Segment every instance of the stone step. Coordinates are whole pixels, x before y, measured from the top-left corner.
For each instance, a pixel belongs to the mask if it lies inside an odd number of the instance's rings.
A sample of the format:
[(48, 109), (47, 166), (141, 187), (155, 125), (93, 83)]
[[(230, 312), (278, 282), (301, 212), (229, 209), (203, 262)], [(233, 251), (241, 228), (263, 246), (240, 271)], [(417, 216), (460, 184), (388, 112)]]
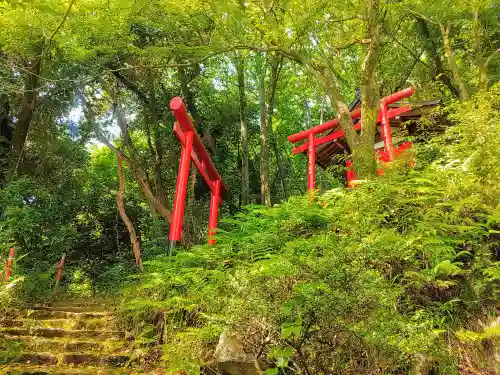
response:
[(0, 352), (0, 358), (11, 364), (43, 365), (47, 366), (54, 365), (62, 365), (79, 366), (94, 365), (110, 367), (122, 367), (126, 365), (130, 358), (127, 354), (119, 354), (103, 356), (101, 355), (89, 353), (63, 353), (56, 355), (49, 353), (23, 353), (15, 354), (8, 352)]
[(0, 320), (0, 327), (34, 328), (56, 328), (74, 330), (79, 330), (88, 329), (92, 330), (101, 329), (111, 329), (116, 327), (116, 320), (110, 316), (104, 317), (95, 317), (84, 319), (70, 319), (66, 318), (60, 319), (34, 319), (28, 318), (6, 319)]
[(0, 350), (5, 349), (2, 345), (2, 341), (11, 346), (18, 347), (25, 351), (29, 351), (33, 352), (42, 351), (54, 353), (71, 352), (88, 352), (97, 351), (102, 354), (107, 354), (126, 351), (128, 343), (120, 340), (100, 340), (94, 341), (90, 339), (85, 339), (81, 340), (63, 337), (57, 338), (51, 338), (28, 336), (18, 336), (4, 335), (0, 337)]
[(0, 366), (0, 374), (5, 375), (131, 375), (136, 373), (132, 371), (121, 369), (115, 369), (100, 367), (90, 367), (84, 368), (65, 366), (56, 366), (58, 367), (51, 366), (14, 365), (10, 366)]
[(106, 312), (97, 311), (89, 312), (71, 312), (65, 311), (55, 310), (51, 307), (42, 308), (41, 307), (37, 309), (27, 309), (17, 312), (17, 315), (20, 316), (27, 317), (35, 319), (75, 319), (88, 319), (111, 316)]
[(116, 302), (108, 299), (98, 298), (91, 298), (93, 299), (85, 298), (74, 298), (72, 299), (54, 300), (49, 304), (56, 306), (63, 305), (86, 306), (111, 306)]
[(58, 337), (63, 337), (83, 339), (85, 338), (96, 339), (122, 339), (126, 338), (125, 332), (113, 330), (71, 330), (56, 328), (37, 328), (29, 329), (12, 327), (14, 328), (4, 328), (0, 328), (0, 334), (4, 334), (14, 336), (39, 336), (51, 338)]
[(76, 313), (104, 313), (108, 311), (107, 306), (82, 306), (66, 305), (60, 304), (62, 305), (28, 305), (24, 306), (23, 310), (37, 310), (54, 311), (58, 311)]

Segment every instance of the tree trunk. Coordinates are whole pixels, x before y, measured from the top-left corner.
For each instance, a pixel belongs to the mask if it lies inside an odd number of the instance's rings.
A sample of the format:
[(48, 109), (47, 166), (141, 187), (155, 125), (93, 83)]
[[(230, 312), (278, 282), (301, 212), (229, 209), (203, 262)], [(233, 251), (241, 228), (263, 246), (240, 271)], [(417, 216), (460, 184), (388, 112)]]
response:
[(289, 195), (283, 163), (281, 155), (281, 151), (279, 148), (279, 146), (276, 138), (276, 134), (273, 134), (272, 139), (272, 145), (276, 160), (277, 167), (278, 171), (278, 175), (283, 192), (284, 200), (288, 199)]
[(265, 54), (263, 56), (262, 67), (259, 79), (259, 94), (260, 116), (260, 170), (261, 192), (261, 204), (268, 206), (271, 206), (271, 197), (269, 183), (269, 131), (267, 127), (267, 118), (265, 82), (266, 70), (266, 65), (267, 63)]
[(489, 81), (489, 73), (488, 68), (484, 62), (485, 61), (481, 61), (477, 63), (479, 78), (478, 90), (486, 90), (488, 89)]
[[(167, 204), (167, 199), (168, 195), (163, 181), (162, 172), (163, 154), (163, 150), (159, 133), (159, 130), (156, 124), (147, 123), (145, 129), (146, 129), (147, 141), (148, 145), (151, 155), (154, 159), (154, 189), (156, 197), (165, 205)], [(151, 131), (151, 127), (155, 128), (154, 129), (154, 137), (152, 136)], [(149, 122), (148, 118), (146, 121)], [(153, 115), (153, 120), (155, 117)]]
[(323, 96), (322, 98), (320, 112), (319, 122), (321, 125), (324, 121), (324, 117), (325, 107), (326, 96)]
[(10, 107), (7, 95), (0, 95), (0, 187), (3, 187), (9, 168), (9, 164), (11, 151), (12, 133), (12, 128), (10, 122)]
[(245, 79), (244, 72), (244, 59), (241, 57), (237, 57), (235, 63), (237, 72), (239, 93), (240, 130), (241, 158), (242, 162), (241, 169), (241, 196), (240, 207), (249, 204), (250, 181), (249, 176), (249, 157), (248, 134), (248, 125), (246, 115)]
[[(139, 185), (152, 210), (156, 212), (161, 216), (162, 216), (167, 226), (171, 223), (172, 216), (170, 211), (167, 206), (163, 204), (154, 194), (149, 181), (147, 174), (135, 157), (131, 149), (130, 151), (132, 156), (128, 157), (122, 150), (116, 147), (101, 133), (99, 129), (96, 128), (97, 138), (126, 163), (132, 174), (132, 175)], [(86, 113), (88, 120), (94, 123), (95, 114), (89, 103), (85, 103)], [(121, 124), (122, 130), (128, 133), (128, 129), (125, 124)]]
[[(17, 121), (14, 127), (12, 142), (12, 164), (7, 175), (6, 180), (7, 183), (13, 178), (16, 173), (21, 160), (29, 129), (38, 100), (38, 93), (37, 89), (41, 70), (41, 56), (38, 56), (30, 60), (30, 67), (27, 74), (25, 89), (23, 97), (23, 104), (20, 112), (17, 117)], [(37, 54), (42, 54), (41, 45), (37, 50)]]
[(268, 95), (267, 118), (267, 129), (274, 152), (276, 160), (278, 175), (285, 199), (289, 198), (285, 179), (285, 175), (281, 156), (281, 152), (278, 146), (276, 135), (272, 127), (273, 119), (277, 85), (283, 62), (283, 56), (275, 56), (271, 58), (271, 67), (269, 90)]
[(138, 162), (132, 158), (128, 157), (122, 150), (116, 147), (105, 137), (101, 134), (98, 134), (98, 139), (114, 152), (116, 155), (120, 156), (130, 170), (134, 179), (138, 182), (141, 189), (151, 208), (159, 214), (164, 220), (167, 226), (171, 223), (172, 216), (170, 210), (160, 202), (153, 192), (146, 172)]
[(443, 39), (444, 48), (446, 57), (455, 82), (458, 85), (461, 99), (464, 100), (469, 100), (469, 92), (462, 79), (453, 53), (449, 36), (451, 27), (451, 23), (449, 21), (446, 26), (440, 23), (439, 25)]
[(376, 162), (373, 148), (379, 99), (378, 96), (376, 70), (378, 59), (379, 35), (379, 28), (377, 23), (379, 4), (378, 0), (367, 0), (366, 5), (366, 10), (367, 26), (366, 33), (370, 41), (362, 66), (362, 100), (363, 100), (361, 112), (362, 129), (360, 135), (358, 135), (353, 125), (349, 110), (342, 98), (334, 77), (325, 70), (321, 71), (315, 70), (316, 75), (320, 78), (332, 104), (337, 110), (339, 114), (339, 124), (345, 135), (344, 136), (348, 144), (351, 151), (358, 178), (372, 177), (376, 169)]
[(434, 62), (435, 68), (433, 79), (441, 81), (443, 85), (445, 85), (455, 97), (459, 97), (459, 91), (453, 84), (451, 79), (445, 70), (436, 46), (434, 42), (434, 38), (431, 36), (429, 28), (425, 20), (419, 17), (418, 16), (417, 21), (421, 29), (422, 35), (425, 41), (425, 46), (428, 51)]
[(478, 70), (478, 90), (487, 90), (489, 82), (489, 73), (488, 68), (489, 58), (485, 58), (483, 55), (482, 42), (483, 35), (483, 31), (479, 14), (479, 8), (476, 8), (474, 12), (473, 31), (475, 43), (475, 63)]
[(374, 151), (373, 147), (375, 138), (377, 120), (379, 108), (378, 85), (378, 80), (376, 68), (378, 60), (379, 38), (378, 16), (379, 4), (379, 0), (367, 0), (366, 3), (367, 28), (366, 32), (367, 36), (370, 40), (362, 66), (361, 89), (361, 95), (362, 99), (361, 108), (361, 132), (358, 150), (353, 150), (354, 165), (358, 176), (364, 177), (368, 177), (375, 174), (376, 166)]
[(117, 205), (120, 215), (128, 230), (137, 267), (142, 271), (143, 269), (142, 263), (140, 243), (134, 227), (132, 222), (128, 216), (126, 212), (124, 203), (125, 187), (125, 181), (123, 171), (122, 162), (122, 158), (119, 156), (117, 156), (117, 162), (119, 182), (119, 189), (117, 193), (116, 200)]
[(13, 141), (12, 147), (15, 156), (19, 157), (24, 147), (28, 132), (29, 126), (33, 116), (34, 110), (36, 108), (37, 98), (37, 92), (36, 90), (38, 86), (39, 76), (41, 69), (41, 58), (35, 58), (30, 61), (31, 68), (29, 70), (26, 82), (26, 87), (23, 99), (23, 105), (21, 111), (17, 117), (18, 120), (14, 128)]

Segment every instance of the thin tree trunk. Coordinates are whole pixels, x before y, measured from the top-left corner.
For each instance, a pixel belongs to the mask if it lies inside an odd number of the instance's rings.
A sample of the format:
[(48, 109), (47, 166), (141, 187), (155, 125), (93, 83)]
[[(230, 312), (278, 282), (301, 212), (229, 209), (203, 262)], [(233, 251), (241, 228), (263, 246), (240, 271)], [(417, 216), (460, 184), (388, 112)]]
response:
[[(128, 149), (131, 156), (130, 158), (125, 156), (124, 152), (118, 149), (102, 135), (98, 138), (113, 151), (121, 156), (131, 171), (134, 178), (139, 184), (149, 204), (151, 212), (160, 214), (164, 219), (166, 225), (169, 225), (171, 221), (171, 214), (168, 208), (166, 198), (163, 202), (159, 196), (154, 193), (147, 173), (138, 160), (135, 148), (131, 140), (127, 124), (124, 117), (117, 97), (115, 99), (115, 111), (117, 115), (117, 122), (120, 128), (124, 145)], [(151, 141), (148, 133), (148, 143), (151, 148)]]
[(271, 197), (269, 183), (269, 132), (267, 126), (267, 119), (265, 81), (267, 63), (265, 54), (263, 55), (262, 68), (260, 73), (259, 86), (260, 123), (260, 169), (261, 191), (261, 204), (268, 206), (271, 206)]
[(241, 158), (242, 162), (241, 169), (241, 198), (240, 205), (243, 206), (249, 204), (250, 181), (249, 176), (249, 166), (248, 125), (246, 114), (245, 80), (244, 71), (244, 61), (242, 57), (237, 57), (235, 63), (237, 72), (239, 93), (240, 130)]
[(438, 80), (449, 89), (452, 95), (459, 98), (459, 91), (453, 84), (451, 79), (445, 70), (440, 56), (437, 50), (437, 48), (434, 42), (434, 38), (432, 37), (427, 23), (423, 18), (417, 17), (417, 21), (419, 24), (422, 34), (424, 40), (425, 46), (433, 60), (435, 65), (434, 69), (433, 80)]
[(361, 89), (361, 95), (362, 99), (361, 108), (361, 131), (359, 148), (353, 152), (354, 165), (356, 169), (357, 174), (362, 177), (369, 177), (375, 173), (376, 167), (373, 147), (375, 138), (377, 120), (379, 108), (378, 85), (377, 69), (379, 44), (379, 28), (378, 24), (379, 0), (366, 0), (367, 29), (366, 32), (367, 36), (370, 40), (362, 66)]
[(98, 134), (98, 139), (119, 156), (120, 156), (130, 170), (134, 178), (139, 184), (144, 195), (152, 209), (162, 216), (167, 226), (171, 223), (172, 216), (170, 210), (160, 202), (153, 192), (146, 172), (137, 161), (129, 157), (120, 149), (116, 147), (105, 137), (101, 134)]
[[(163, 152), (163, 148), (160, 134), (159, 117), (156, 110), (149, 110), (145, 117), (147, 122), (146, 127), (149, 148), (151, 153), (151, 156), (154, 157), (154, 183), (155, 193), (157, 197), (164, 206), (168, 206), (168, 192), (162, 176)], [(151, 100), (151, 104), (154, 109), (158, 108), (158, 105), (156, 97), (156, 89), (154, 75), (151, 71), (150, 75), (150, 86), (151, 88), (149, 96)], [(171, 122), (172, 118), (171, 114), (166, 114), (165, 117), (166, 122)], [(151, 135), (151, 128), (153, 129), (154, 147), (153, 146), (153, 141)]]
[(482, 27), (480, 18), (479, 13), (479, 8), (476, 8), (474, 12), (473, 31), (475, 43), (475, 52), (476, 56), (475, 61), (478, 71), (478, 90), (487, 90), (489, 82), (489, 75), (488, 66), (490, 59), (483, 56), (482, 43)]
[[(146, 172), (134, 156), (133, 151), (131, 157), (128, 157), (122, 150), (118, 148), (111, 142), (96, 128), (97, 138), (125, 162), (130, 170), (134, 178), (139, 185), (151, 209), (159, 214), (164, 220), (167, 227), (171, 222), (172, 216), (170, 211), (167, 206), (163, 204), (155, 195), (151, 186)], [(86, 110), (84, 112), (90, 122), (95, 124), (95, 113), (88, 102), (84, 101)], [(125, 131), (128, 132), (128, 130), (125, 125)]]
[(270, 79), (268, 95), (267, 118), (267, 130), (270, 137), (270, 141), (275, 155), (278, 175), (285, 199), (289, 198), (285, 179), (285, 175), (280, 151), (278, 146), (276, 134), (273, 129), (273, 119), (277, 86), (283, 62), (283, 56), (275, 56), (271, 58), (271, 66)]
[(167, 199), (168, 195), (163, 181), (162, 173), (163, 153), (163, 149), (161, 144), (161, 140), (159, 134), (159, 130), (156, 124), (153, 125), (154, 129), (154, 140), (151, 131), (151, 124), (147, 123), (146, 126), (146, 132), (148, 145), (151, 155), (154, 159), (154, 189), (156, 197), (163, 203), (161, 204), (167, 204)]
[(143, 270), (141, 254), (141, 250), (140, 243), (133, 224), (126, 212), (124, 203), (125, 187), (125, 181), (123, 171), (122, 162), (122, 158), (119, 156), (117, 156), (117, 162), (119, 182), (119, 189), (117, 193), (116, 200), (117, 205), (119, 213), (128, 230), (137, 267), (142, 271)]
[(0, 95), (0, 187), (3, 186), (9, 169), (9, 163), (11, 151), (12, 133), (12, 129), (10, 123), (10, 107), (7, 95)]
[(464, 100), (469, 100), (469, 92), (462, 79), (453, 53), (449, 36), (451, 28), (451, 24), (452, 23), (448, 22), (445, 27), (441, 22), (439, 25), (443, 39), (444, 48), (446, 57), (455, 82), (458, 85), (461, 99)]
[(281, 152), (276, 138), (276, 134), (274, 133), (272, 137), (272, 145), (274, 152), (278, 171), (278, 175), (285, 200), (288, 199), (289, 195), (287, 184), (285, 177), (284, 167), (281, 155)]
[(324, 121), (324, 114), (325, 106), (326, 96), (323, 96), (322, 99), (320, 113), (319, 122), (321, 125)]

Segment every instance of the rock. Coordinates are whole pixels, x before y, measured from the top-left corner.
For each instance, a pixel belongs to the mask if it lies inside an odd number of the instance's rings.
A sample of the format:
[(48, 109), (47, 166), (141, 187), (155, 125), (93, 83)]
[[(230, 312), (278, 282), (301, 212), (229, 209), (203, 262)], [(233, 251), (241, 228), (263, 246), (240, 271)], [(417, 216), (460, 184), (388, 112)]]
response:
[(255, 364), (257, 360), (245, 353), (243, 343), (240, 337), (235, 333), (226, 330), (221, 333), (214, 355), (217, 361), (217, 365), (220, 372), (224, 375), (257, 375), (260, 373)]

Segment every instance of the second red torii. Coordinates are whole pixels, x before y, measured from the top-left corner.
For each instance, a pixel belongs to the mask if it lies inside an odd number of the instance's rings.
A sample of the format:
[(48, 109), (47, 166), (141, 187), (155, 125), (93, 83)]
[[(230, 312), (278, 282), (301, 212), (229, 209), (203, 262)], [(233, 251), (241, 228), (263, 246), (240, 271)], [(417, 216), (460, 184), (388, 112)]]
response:
[[(305, 143), (293, 149), (294, 154), (301, 153), (307, 151), (308, 157), (308, 190), (311, 191), (315, 189), (316, 146), (344, 137), (344, 133), (341, 129), (337, 130), (326, 136), (320, 138), (316, 138), (317, 134), (322, 133), (335, 128), (339, 125), (339, 118), (336, 118), (314, 127), (289, 136), (288, 139), (292, 144), (307, 139)], [(413, 95), (416, 90), (412, 87), (408, 88), (392, 94), (380, 100), (380, 110), (377, 122), (381, 123), (382, 135), (384, 146), (383, 161), (393, 161), (396, 154), (392, 139), (392, 134), (389, 119), (397, 116), (412, 109), (408, 105), (389, 110), (388, 105), (396, 102)], [(361, 109), (359, 108), (350, 113), (351, 118), (355, 120), (361, 117)], [(357, 122), (354, 127), (358, 132), (361, 128), (361, 122)], [(351, 173), (348, 173), (348, 180), (355, 178), (351, 168)], [(405, 144), (404, 149), (411, 147), (411, 145)], [(349, 167), (353, 164), (349, 162)]]

